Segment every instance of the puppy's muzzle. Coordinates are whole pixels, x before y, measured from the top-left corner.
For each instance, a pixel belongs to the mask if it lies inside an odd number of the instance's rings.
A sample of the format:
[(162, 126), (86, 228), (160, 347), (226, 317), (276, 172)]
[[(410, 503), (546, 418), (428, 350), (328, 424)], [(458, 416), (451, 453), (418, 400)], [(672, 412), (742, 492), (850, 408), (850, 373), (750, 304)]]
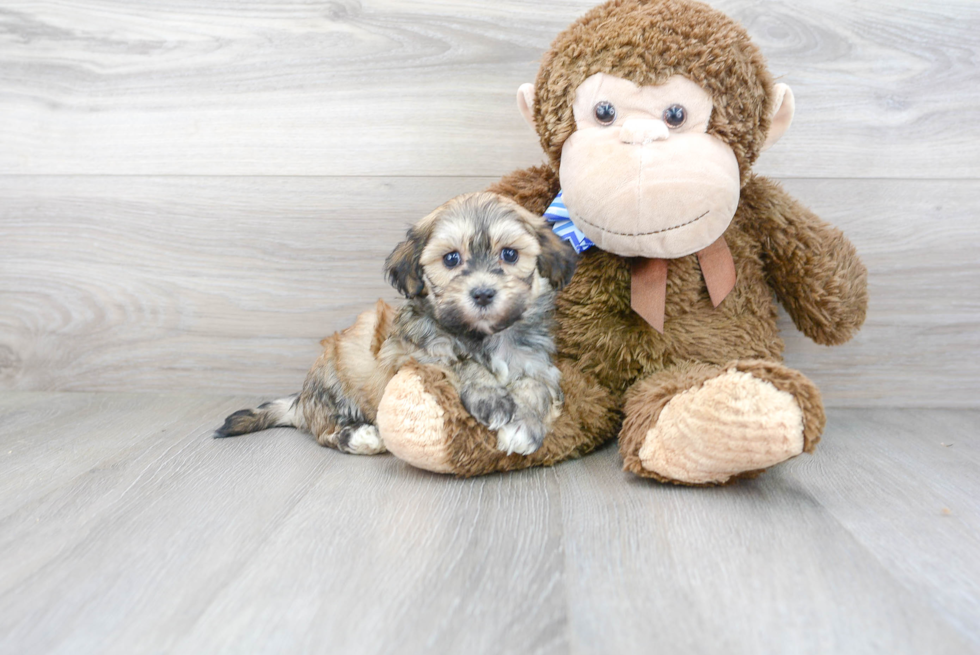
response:
[(481, 308), (486, 308), (492, 304), (496, 295), (496, 290), (491, 288), (477, 288), (470, 291), (470, 295), (476, 305)]

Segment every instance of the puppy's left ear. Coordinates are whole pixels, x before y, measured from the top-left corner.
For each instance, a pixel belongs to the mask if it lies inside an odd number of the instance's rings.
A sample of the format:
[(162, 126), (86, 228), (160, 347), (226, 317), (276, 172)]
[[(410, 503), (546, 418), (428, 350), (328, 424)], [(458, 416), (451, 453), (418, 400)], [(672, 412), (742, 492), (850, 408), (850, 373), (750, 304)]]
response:
[(415, 226), (408, 231), (406, 240), (397, 245), (385, 262), (385, 273), (389, 283), (405, 297), (411, 299), (423, 295), (424, 291), (423, 269), (420, 261), (423, 250), (428, 239), (428, 231)]
[(551, 282), (552, 287), (556, 290), (560, 290), (571, 281), (578, 262), (578, 255), (573, 247), (567, 242), (559, 238), (553, 231), (550, 223), (545, 222), (537, 226), (537, 234), (541, 249), (537, 264), (539, 273)]

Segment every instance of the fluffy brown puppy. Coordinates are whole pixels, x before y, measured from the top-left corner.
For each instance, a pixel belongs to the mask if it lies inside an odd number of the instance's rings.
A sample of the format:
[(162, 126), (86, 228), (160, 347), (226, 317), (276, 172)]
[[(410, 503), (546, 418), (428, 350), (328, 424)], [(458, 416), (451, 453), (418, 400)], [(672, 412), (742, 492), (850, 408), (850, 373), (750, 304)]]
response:
[(475, 193), (452, 199), (412, 228), (386, 261), (386, 277), (408, 300), (397, 312), (379, 299), (375, 309), (361, 314), (352, 326), (322, 341), (323, 352), (308, 374), (301, 393), (230, 415), (215, 437), (229, 437), (274, 427), (296, 427), (311, 432), (320, 444), (354, 454), (376, 454), (386, 450), (375, 424), (378, 404), (389, 379), (409, 361), (436, 368), (450, 380), (472, 420), (496, 433), (495, 446), (504, 453), (531, 454), (540, 447), (562, 405), (560, 373), (550, 360), (555, 351), (552, 335), (555, 290), (568, 283), (577, 257), (540, 219), (510, 200), (492, 193)]
[(532, 212), (569, 217), (561, 231), (586, 249), (573, 280), (557, 299), (557, 365), (562, 371), (567, 408), (540, 450), (527, 457), (507, 456), (493, 448), (492, 435), (472, 428), (444, 376), (423, 366), (408, 367), (389, 383), (377, 419), (391, 451), (417, 466), (466, 476), (552, 463), (588, 452), (618, 434), (625, 468), (641, 476), (690, 485), (718, 484), (749, 475), (814, 448), (826, 423), (818, 390), (805, 376), (782, 365), (774, 297), (781, 301), (799, 329), (820, 345), (846, 342), (864, 322), (867, 303), (866, 272), (848, 239), (792, 199), (774, 182), (751, 174), (752, 163), (788, 129), (794, 110), (793, 95), (785, 85), (774, 85), (763, 58), (740, 25), (704, 4), (685, 0), (613, 0), (589, 12), (557, 38), (544, 60), (535, 85), (524, 85), (517, 96), (521, 110), (538, 133), (549, 163), (509, 175), (491, 189), (512, 198)]

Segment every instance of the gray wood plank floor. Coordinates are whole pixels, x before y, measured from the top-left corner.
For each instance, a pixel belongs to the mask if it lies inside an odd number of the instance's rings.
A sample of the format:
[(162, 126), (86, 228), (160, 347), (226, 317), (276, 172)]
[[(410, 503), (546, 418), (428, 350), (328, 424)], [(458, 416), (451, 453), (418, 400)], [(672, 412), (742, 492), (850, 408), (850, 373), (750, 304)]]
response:
[(253, 397), (3, 392), (0, 406), (0, 653), (562, 653), (969, 653), (980, 647), (980, 410), (832, 410), (824, 441), (815, 455), (799, 458), (754, 481), (717, 490), (658, 486), (622, 473), (615, 447), (557, 467), (465, 481), (418, 472), (388, 456), (357, 458), (321, 448), (301, 433), (282, 429), (216, 443), (208, 434), (226, 413), (257, 400)]

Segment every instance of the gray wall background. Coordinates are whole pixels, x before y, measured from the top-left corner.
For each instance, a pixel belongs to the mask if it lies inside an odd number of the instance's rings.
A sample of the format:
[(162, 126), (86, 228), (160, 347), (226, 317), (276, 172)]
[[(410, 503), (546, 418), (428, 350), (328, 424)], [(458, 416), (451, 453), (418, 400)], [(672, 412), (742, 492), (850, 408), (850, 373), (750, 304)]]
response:
[[(522, 122), (513, 100), (518, 84), (534, 79), (540, 56), (560, 30), (593, 4), (595, 0), (292, 1), (90, 0), (72, 3), (5, 0), (0, 5), (0, 390), (191, 391), (272, 395), (297, 390), (323, 336), (343, 327), (378, 297), (395, 298), (381, 277), (381, 263), (409, 224), (456, 193), (480, 189), (502, 174), (543, 160), (535, 136)], [(773, 72), (794, 89), (799, 107), (793, 129), (756, 166), (850, 236), (869, 265), (872, 300), (867, 326), (851, 344), (829, 350), (808, 342), (784, 319), (788, 362), (816, 379), (831, 406), (978, 407), (980, 398), (980, 3), (966, 0), (783, 2), (717, 1), (712, 4), (743, 21), (767, 56)]]

